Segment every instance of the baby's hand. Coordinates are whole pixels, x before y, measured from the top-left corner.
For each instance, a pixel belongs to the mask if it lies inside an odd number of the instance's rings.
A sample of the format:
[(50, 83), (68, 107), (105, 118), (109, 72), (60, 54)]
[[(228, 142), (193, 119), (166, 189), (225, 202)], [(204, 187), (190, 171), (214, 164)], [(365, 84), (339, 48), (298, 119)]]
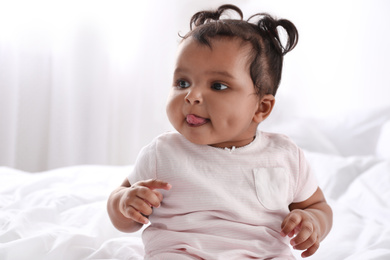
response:
[(320, 241), (320, 226), (317, 219), (315, 218), (313, 214), (307, 211), (299, 209), (295, 209), (288, 214), (282, 223), (282, 230), (280, 234), (284, 237), (287, 235), (291, 238), (291, 237), (295, 236), (290, 242), (294, 249), (305, 250), (301, 255), (303, 257), (307, 257), (312, 255), (316, 252), (319, 247)]
[(159, 180), (152, 179), (154, 180), (141, 181), (136, 183), (132, 185), (124, 191), (119, 202), (119, 210), (125, 217), (142, 224), (146, 224), (149, 222), (146, 216), (152, 215), (152, 207), (158, 208), (163, 199), (162, 193), (154, 189), (158, 189), (171, 190), (171, 185), (166, 182)]

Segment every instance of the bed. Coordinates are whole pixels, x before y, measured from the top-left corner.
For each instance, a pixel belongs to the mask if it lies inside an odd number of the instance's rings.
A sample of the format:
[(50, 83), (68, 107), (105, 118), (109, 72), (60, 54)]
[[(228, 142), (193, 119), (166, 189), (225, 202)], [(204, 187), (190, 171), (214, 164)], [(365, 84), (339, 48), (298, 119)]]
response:
[[(281, 121), (278, 114), (262, 127), (266, 130), (282, 132), (287, 134), (304, 149), (306, 155), (316, 173), (318, 181), (334, 211), (334, 223), (332, 231), (322, 243), (319, 250), (309, 259), (390, 259), (390, 107), (367, 111), (360, 111), (326, 119), (292, 118)], [(30, 173), (6, 167), (0, 167), (0, 260), (36, 259), (143, 259), (143, 248), (141, 238), (141, 231), (131, 234), (125, 234), (113, 229), (106, 212), (106, 200), (111, 191), (120, 184), (133, 166), (78, 165), (36, 173)], [(294, 251), (298, 259), (301, 252)]]

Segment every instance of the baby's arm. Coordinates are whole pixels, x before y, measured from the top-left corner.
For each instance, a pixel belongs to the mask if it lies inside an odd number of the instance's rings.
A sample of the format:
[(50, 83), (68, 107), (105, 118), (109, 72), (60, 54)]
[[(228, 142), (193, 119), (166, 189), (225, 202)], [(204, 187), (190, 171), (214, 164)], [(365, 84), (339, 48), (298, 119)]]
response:
[(307, 200), (299, 203), (293, 203), (289, 205), (290, 212), (283, 221), (281, 228), (282, 228), (281, 235), (291, 237), (295, 236), (290, 242), (294, 249), (305, 250), (302, 254), (302, 257), (307, 257), (313, 255), (319, 247), (320, 242), (324, 239), (331, 229), (333, 216), (330, 206), (328, 205), (320, 188), (318, 188), (316, 192)]
[(152, 207), (159, 207), (163, 197), (161, 193), (154, 189), (162, 189), (169, 190), (172, 185), (160, 180), (153, 180), (141, 181), (131, 185), (127, 179), (125, 179), (121, 186), (113, 191), (110, 196), (107, 203), (107, 209), (112, 223), (117, 229), (123, 232), (134, 232), (140, 229), (143, 225), (148, 223), (148, 220), (146, 216), (152, 215)]

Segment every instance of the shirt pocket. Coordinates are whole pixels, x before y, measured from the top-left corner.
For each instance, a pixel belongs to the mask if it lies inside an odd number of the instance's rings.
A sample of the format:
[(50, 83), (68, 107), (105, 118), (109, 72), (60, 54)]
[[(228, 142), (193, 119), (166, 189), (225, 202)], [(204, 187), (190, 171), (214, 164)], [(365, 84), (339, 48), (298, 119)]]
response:
[(271, 210), (277, 210), (284, 209), (288, 207), (289, 181), (289, 176), (284, 168), (254, 168), (253, 171), (255, 183), (255, 186), (257, 197), (260, 202), (266, 209)]

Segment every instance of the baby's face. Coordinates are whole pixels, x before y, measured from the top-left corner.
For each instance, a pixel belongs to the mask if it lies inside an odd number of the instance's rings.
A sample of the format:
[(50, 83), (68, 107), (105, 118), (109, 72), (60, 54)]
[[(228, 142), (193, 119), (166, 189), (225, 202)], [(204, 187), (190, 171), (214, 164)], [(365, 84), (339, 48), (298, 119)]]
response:
[(254, 86), (249, 73), (248, 54), (249, 46), (241, 44), (241, 41), (223, 38), (211, 40), (212, 48), (202, 45), (191, 37), (182, 42), (179, 47), (172, 87), (167, 106), (167, 114), (170, 121), (177, 131), (193, 143), (209, 145), (220, 147), (244, 146), (252, 141), (258, 124), (254, 119), (254, 115), (258, 109), (259, 99), (255, 92)]

